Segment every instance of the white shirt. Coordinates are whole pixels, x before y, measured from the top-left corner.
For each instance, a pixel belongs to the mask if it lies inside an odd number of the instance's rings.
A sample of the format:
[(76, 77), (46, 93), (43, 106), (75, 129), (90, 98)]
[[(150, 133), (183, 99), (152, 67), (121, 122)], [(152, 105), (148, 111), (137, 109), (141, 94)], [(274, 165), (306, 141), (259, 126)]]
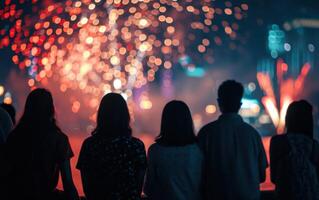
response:
[(203, 156), (197, 144), (193, 144), (184, 146), (162, 146), (155, 143), (149, 148), (148, 159), (149, 160), (144, 189), (145, 194), (152, 200), (197, 200), (201, 199), (202, 187), (201, 189), (202, 178)]
[(260, 199), (259, 183), (264, 179), (267, 161), (261, 138), (257, 131), (247, 123), (245, 123), (239, 115), (234, 113), (220, 115), (218, 120), (208, 124), (201, 129), (199, 133), (199, 139), (200, 145), (203, 150), (205, 159), (205, 178), (204, 182), (205, 186), (205, 195), (206, 199), (241, 200), (255, 200)]

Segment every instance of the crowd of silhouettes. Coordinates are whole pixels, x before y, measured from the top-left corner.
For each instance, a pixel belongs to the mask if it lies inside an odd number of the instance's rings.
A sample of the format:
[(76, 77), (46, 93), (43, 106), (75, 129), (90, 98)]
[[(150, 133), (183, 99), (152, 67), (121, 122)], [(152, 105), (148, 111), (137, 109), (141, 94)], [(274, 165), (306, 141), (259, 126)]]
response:
[[(147, 155), (143, 142), (132, 136), (129, 110), (126, 102), (120, 94), (112, 93), (107, 94), (102, 98), (97, 114), (96, 127), (90, 136), (83, 142), (76, 167), (80, 172), (86, 200), (138, 200), (144, 198), (151, 200), (261, 200), (260, 183), (265, 181), (268, 164), (261, 137), (254, 127), (245, 122), (238, 113), (241, 107), (244, 90), (242, 84), (233, 80), (222, 82), (218, 90), (218, 103), (221, 113), (218, 119), (206, 125), (195, 135), (192, 115), (187, 105), (182, 101), (174, 100), (167, 103), (163, 109), (159, 134), (149, 149)], [(56, 123), (54, 103), (51, 93), (45, 89), (40, 88), (34, 90), (28, 95), (23, 113), (19, 121), (15, 124), (15, 110), (11, 105), (0, 104), (0, 196), (5, 200), (25, 199), (40, 200), (76, 200), (80, 199), (72, 178), (70, 159), (74, 156), (67, 136)], [(314, 139), (313, 126), (313, 108), (306, 100), (292, 102), (287, 110), (286, 121), (286, 134), (274, 136), (271, 140), (270, 151), (270, 163), (271, 179), (275, 186), (275, 199), (286, 200), (319, 200), (319, 143)], [(63, 192), (56, 189), (60, 174), (62, 178)]]

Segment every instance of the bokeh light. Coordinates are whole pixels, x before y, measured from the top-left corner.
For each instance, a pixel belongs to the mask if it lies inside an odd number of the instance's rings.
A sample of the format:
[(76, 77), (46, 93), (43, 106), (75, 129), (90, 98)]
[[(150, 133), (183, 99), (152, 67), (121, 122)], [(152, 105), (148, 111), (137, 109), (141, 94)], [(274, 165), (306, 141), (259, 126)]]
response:
[(238, 22), (244, 18), (248, 5), (240, 2), (234, 3), (228, 1), (217, 4), (212, 0), (189, 0), (185, 1), (165, 0), (156, 1), (150, 0), (69, 0), (63, 2), (55, 1), (21, 0), (17, 1), (5, 0), (0, 10), (0, 48), (10, 48), (14, 54), (11, 59), (21, 70), (25, 70), (30, 77), (27, 83), (32, 89), (40, 85), (58, 84), (60, 92), (77, 91), (77, 97), (72, 99), (71, 108), (74, 113), (86, 106), (94, 108), (97, 104), (83, 100), (85, 95), (89, 98), (98, 99), (104, 94), (114, 91), (120, 93), (128, 99), (134, 94), (134, 89), (142, 87), (149, 82), (156, 80), (156, 73), (160, 70), (167, 70), (179, 65), (180, 59), (186, 56), (191, 58), (189, 62), (182, 64), (182, 67), (194, 66), (191, 62), (197, 59), (212, 62), (213, 48), (223, 44), (224, 37), (234, 42), (237, 37)]

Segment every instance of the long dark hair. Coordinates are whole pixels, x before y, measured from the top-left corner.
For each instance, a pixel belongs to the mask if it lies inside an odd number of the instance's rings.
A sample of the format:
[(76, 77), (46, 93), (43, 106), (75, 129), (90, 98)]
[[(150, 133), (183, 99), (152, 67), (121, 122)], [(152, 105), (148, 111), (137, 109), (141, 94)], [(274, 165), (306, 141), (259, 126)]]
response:
[(47, 133), (51, 131), (60, 131), (60, 128), (57, 126), (55, 116), (55, 110), (51, 93), (47, 90), (43, 88), (39, 88), (32, 91), (28, 96), (25, 105), (24, 112), (21, 118), (13, 132), (22, 132), (29, 131), (33, 134), (43, 134)]
[(95, 130), (94, 130), (92, 134), (100, 134), (109, 137), (113, 137), (117, 136), (124, 135), (130, 136), (132, 134), (132, 130), (130, 126), (130, 116), (128, 108), (126, 102), (123, 97), (119, 94), (115, 93), (107, 93), (102, 99), (98, 110), (97, 117), (97, 126)]
[(157, 143), (168, 146), (182, 146), (194, 143), (196, 142), (196, 137), (194, 133), (194, 128), (191, 113), (188, 107), (185, 103), (181, 101), (173, 100), (166, 104), (163, 111), (162, 115), (161, 124), (161, 128), (160, 133), (156, 140)]
[(301, 101), (295, 101), (290, 104), (287, 110), (286, 119), (286, 123), (287, 133), (297, 133), (306, 135), (312, 138), (313, 138), (313, 113), (312, 115), (313, 110), (312, 106), (308, 101), (304, 100), (299, 100)]

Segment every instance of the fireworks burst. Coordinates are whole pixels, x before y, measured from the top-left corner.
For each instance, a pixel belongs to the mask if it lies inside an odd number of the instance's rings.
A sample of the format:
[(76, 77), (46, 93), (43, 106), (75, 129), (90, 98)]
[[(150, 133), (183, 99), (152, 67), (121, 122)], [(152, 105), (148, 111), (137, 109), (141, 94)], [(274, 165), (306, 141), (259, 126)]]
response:
[[(57, 1), (20, 0), (16, 2), (5, 0), (0, 7), (0, 48), (9, 47), (14, 53), (12, 60), (19, 68), (27, 71), (30, 76), (28, 83), (32, 89), (39, 83), (43, 85), (51, 83), (51, 79), (58, 83), (60, 91), (74, 90), (97, 98), (106, 93), (113, 91), (120, 92), (126, 97), (131, 97), (135, 88), (139, 88), (155, 79), (156, 72), (162, 68), (169, 69), (176, 65), (181, 57), (189, 55), (194, 59), (212, 62), (212, 50), (214, 46), (222, 45), (225, 34), (232, 41), (236, 39), (239, 26), (237, 22), (241, 20), (248, 9), (248, 5), (243, 3), (234, 4), (228, 1), (217, 7), (217, 2), (210, 0), (188, 0), (182, 1), (172, 0), (68, 0), (62, 3)], [(75, 98), (73, 105), (78, 105), (72, 110), (77, 111), (80, 106), (80, 102)], [(91, 103), (91, 107), (97, 107), (96, 103)]]
[(278, 89), (279, 97), (278, 101), (280, 106), (277, 106), (277, 101), (275, 93), (271, 76), (268, 71), (266, 72), (257, 72), (257, 78), (258, 82), (262, 90), (264, 91), (265, 95), (262, 99), (262, 102), (269, 115), (279, 134), (283, 133), (285, 126), (285, 120), (286, 114), (289, 104), (297, 98), (301, 93), (304, 87), (304, 83), (305, 79), (309, 73), (311, 67), (309, 63), (306, 63), (302, 66), (300, 74), (298, 75), (296, 79), (288, 76), (285, 80), (284, 77), (288, 71), (288, 66), (282, 59), (278, 59), (276, 67), (276, 77)]

